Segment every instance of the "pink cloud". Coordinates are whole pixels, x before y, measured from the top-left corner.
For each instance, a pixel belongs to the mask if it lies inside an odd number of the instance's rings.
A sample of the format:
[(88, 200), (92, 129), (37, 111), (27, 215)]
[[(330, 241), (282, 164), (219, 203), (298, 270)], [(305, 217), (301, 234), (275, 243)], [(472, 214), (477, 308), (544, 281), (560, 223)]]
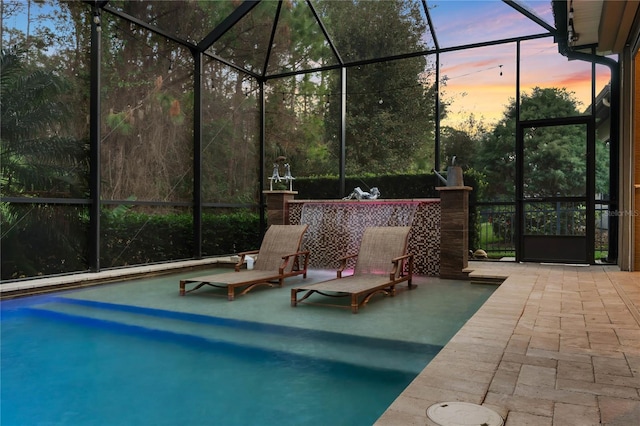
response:
[[(489, 121), (500, 119), (509, 100), (516, 96), (516, 43), (442, 53), (440, 57), (440, 76), (448, 78), (442, 90), (445, 101), (452, 102), (448, 122), (472, 113)], [(507, 38), (524, 35), (545, 33), (545, 29), (502, 2), (494, 1), (430, 1), (432, 15), (441, 47), (446, 47)], [(591, 64), (583, 61), (570, 61), (559, 53), (552, 37), (520, 42), (521, 70), (521, 92), (530, 92), (533, 87), (553, 87), (564, 88), (574, 93), (576, 100), (584, 106), (591, 102)], [(554, 24), (549, 1), (528, 1), (527, 6), (550, 24)], [(610, 76), (608, 70), (597, 71), (596, 91), (600, 90), (608, 83)]]

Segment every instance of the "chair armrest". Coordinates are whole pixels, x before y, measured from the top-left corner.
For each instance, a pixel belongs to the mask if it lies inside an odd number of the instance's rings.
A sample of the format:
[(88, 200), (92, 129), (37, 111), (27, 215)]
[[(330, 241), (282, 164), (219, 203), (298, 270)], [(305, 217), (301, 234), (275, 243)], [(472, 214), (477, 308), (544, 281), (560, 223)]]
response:
[(348, 260), (356, 258), (358, 256), (358, 252), (354, 254), (348, 255), (342, 257), (338, 259), (340, 263), (339, 267), (337, 270), (337, 278), (342, 278), (342, 272), (346, 269)]
[(405, 260), (408, 262), (409, 269), (408, 273), (409, 277), (413, 275), (413, 266), (414, 254), (405, 254), (405, 255), (397, 257), (392, 260), (393, 265), (393, 269), (390, 273), (390, 279), (395, 280), (397, 276), (402, 276), (405, 269), (403, 268)]
[(235, 271), (238, 272), (241, 268), (245, 261), (246, 254), (247, 255), (254, 254), (258, 254), (260, 250), (250, 250), (252, 251), (247, 251), (238, 253), (239, 258), (240, 257), (238, 261), (234, 266)]
[(296, 259), (300, 256), (304, 256), (304, 265), (303, 270), (307, 271), (306, 270), (308, 266), (309, 257), (310, 255), (310, 251), (302, 251), (282, 256), (283, 261), (279, 268), (279, 274), (283, 274), (289, 263), (292, 259)]

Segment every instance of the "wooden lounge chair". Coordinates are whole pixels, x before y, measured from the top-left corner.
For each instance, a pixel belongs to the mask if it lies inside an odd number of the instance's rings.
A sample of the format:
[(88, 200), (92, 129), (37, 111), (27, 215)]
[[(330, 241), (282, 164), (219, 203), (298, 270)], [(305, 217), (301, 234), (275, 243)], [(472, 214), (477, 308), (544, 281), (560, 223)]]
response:
[[(235, 300), (235, 288), (243, 288), (241, 296), (258, 286), (266, 285), (272, 287), (277, 283), (281, 288), (285, 278), (302, 274), (306, 279), (309, 256), (309, 251), (300, 251), (302, 240), (309, 225), (271, 225), (265, 234), (259, 250), (237, 253), (241, 257), (235, 267), (235, 272), (230, 272), (186, 279), (180, 281), (180, 295), (196, 290), (205, 285), (227, 289), (227, 297), (229, 301)], [(241, 269), (246, 257), (254, 254), (258, 254), (253, 269)], [(186, 284), (197, 284), (192, 288), (186, 291)]]
[[(335, 297), (350, 297), (352, 312), (357, 313), (359, 308), (367, 303), (376, 294), (395, 295), (395, 285), (407, 281), (409, 289), (413, 288), (412, 284), (413, 264), (413, 254), (406, 254), (408, 235), (411, 227), (368, 227), (364, 232), (361, 243), (359, 253), (341, 258), (341, 265), (337, 272), (337, 278), (303, 287), (296, 287), (291, 290), (291, 303), (294, 307), (315, 293), (326, 296)], [(353, 274), (343, 278), (342, 274), (346, 267), (348, 260), (357, 257)], [(298, 293), (305, 292), (299, 300)], [(405, 272), (405, 262), (407, 267)]]

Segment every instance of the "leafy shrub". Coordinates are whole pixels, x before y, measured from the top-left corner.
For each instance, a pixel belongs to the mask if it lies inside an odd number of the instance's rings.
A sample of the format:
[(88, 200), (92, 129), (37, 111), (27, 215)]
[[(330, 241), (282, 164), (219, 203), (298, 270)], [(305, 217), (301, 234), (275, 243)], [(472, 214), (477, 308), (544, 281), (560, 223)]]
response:
[[(3, 214), (3, 224), (6, 230), (2, 240), (2, 280), (6, 280), (84, 271), (89, 270), (88, 256), (90, 243), (87, 209), (52, 208), (47, 206), (31, 210), (29, 215), (21, 214), (17, 216), (27, 218), (9, 227), (12, 215)], [(155, 214), (134, 212), (128, 206), (119, 206), (112, 209), (103, 209), (100, 226), (100, 268), (106, 268), (181, 260), (194, 258), (196, 254), (192, 214), (172, 213)], [(259, 248), (261, 240), (259, 213), (242, 211), (239, 212), (211, 213), (202, 214), (202, 257), (228, 255)], [(345, 190), (348, 195), (356, 186), (366, 191), (375, 186), (379, 188), (382, 199), (439, 198), (439, 193), (435, 188), (443, 183), (433, 174), (409, 175), (400, 175), (348, 177), (345, 181)], [(335, 177), (308, 177), (296, 179), (294, 189), (299, 192), (298, 198), (309, 199), (339, 199), (339, 179)], [(476, 247), (479, 239), (479, 226), (474, 203), (483, 181), (480, 174), (469, 171), (465, 173), (465, 184), (474, 188), (470, 193), (470, 220), (469, 247)]]
[[(103, 233), (101, 255), (102, 262), (105, 267), (122, 266), (194, 258), (195, 252), (192, 215), (188, 214), (172, 214), (152, 215), (140, 213), (128, 213), (123, 216), (110, 217), (102, 223)], [(228, 214), (204, 214), (202, 220), (202, 256), (226, 255), (258, 248), (260, 243), (259, 215), (250, 213), (232, 213)]]

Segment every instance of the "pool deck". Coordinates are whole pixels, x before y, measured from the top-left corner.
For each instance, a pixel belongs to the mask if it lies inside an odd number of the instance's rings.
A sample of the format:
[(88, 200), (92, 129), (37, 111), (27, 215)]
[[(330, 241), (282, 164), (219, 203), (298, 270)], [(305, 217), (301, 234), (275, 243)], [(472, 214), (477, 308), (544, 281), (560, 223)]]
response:
[(640, 273), (621, 272), (617, 266), (576, 266), (470, 261), (470, 278), (506, 278), (490, 298), (395, 401), (377, 421), (376, 426), (432, 425), (426, 414), (427, 408), (436, 403), (455, 401), (483, 405), (499, 413), (505, 420), (505, 426), (640, 425)]

